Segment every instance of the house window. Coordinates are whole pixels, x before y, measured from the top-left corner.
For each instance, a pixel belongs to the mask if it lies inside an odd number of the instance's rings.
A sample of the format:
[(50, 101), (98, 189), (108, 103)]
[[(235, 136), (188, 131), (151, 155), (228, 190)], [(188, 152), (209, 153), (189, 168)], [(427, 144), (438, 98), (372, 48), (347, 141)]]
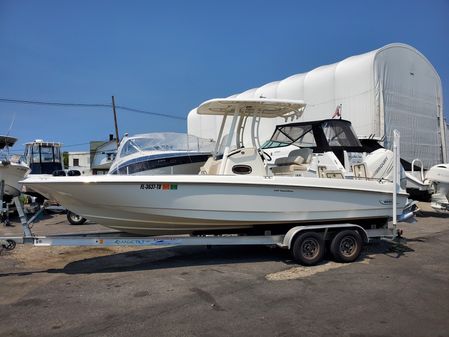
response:
[(78, 158), (74, 158), (73, 161), (73, 166), (79, 166), (79, 159)]

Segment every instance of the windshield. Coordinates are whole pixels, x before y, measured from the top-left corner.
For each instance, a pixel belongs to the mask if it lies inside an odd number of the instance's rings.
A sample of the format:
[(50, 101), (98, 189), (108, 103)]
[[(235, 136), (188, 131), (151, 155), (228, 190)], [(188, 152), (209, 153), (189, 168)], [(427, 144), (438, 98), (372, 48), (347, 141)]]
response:
[(120, 157), (124, 157), (137, 152), (152, 151), (195, 151), (212, 152), (216, 143), (209, 139), (199, 138), (191, 135), (174, 133), (155, 133), (153, 134), (148, 134), (131, 137), (125, 141), (120, 152)]
[(309, 124), (299, 124), (283, 125), (277, 126), (276, 130), (270, 140), (263, 145), (263, 148), (271, 148), (282, 147), (290, 145), (294, 145), (301, 148), (306, 147), (310, 148), (349, 147), (362, 147), (350, 123), (342, 120), (326, 120), (321, 122), (316, 122)]
[(265, 148), (270, 148), (281, 147), (290, 145), (294, 145), (300, 147), (315, 147), (316, 144), (311, 125), (295, 126), (288, 126), (278, 127), (275, 132), (271, 139), (266, 142), (262, 147)]
[(346, 123), (340, 123), (337, 121), (328, 121), (322, 124), (322, 128), (329, 146), (353, 147), (357, 146), (358, 148), (361, 144), (355, 135), (355, 131), (353, 130), (351, 125)]

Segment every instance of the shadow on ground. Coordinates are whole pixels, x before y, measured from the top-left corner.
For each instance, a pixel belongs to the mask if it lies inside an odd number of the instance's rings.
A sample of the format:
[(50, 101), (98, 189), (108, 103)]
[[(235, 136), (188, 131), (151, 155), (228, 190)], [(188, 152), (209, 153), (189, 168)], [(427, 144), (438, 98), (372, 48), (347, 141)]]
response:
[(449, 218), (449, 212), (443, 211), (438, 212), (436, 211), (429, 211), (419, 210), (415, 215), (421, 218), (432, 218), (430, 217), (439, 218)]
[[(292, 260), (289, 250), (260, 246), (216, 246), (209, 248), (201, 247), (175, 247), (155, 249), (148, 249), (115, 254), (106, 256), (96, 257), (70, 262), (62, 268), (8, 273), (0, 273), (0, 277), (10, 276), (14, 275), (19, 276), (41, 273), (83, 274), (106, 273), (111, 273), (148, 270), (167, 269), (183, 267), (231, 264), (239, 264), (259, 262), (279, 262), (289, 265), (296, 265), (296, 261)], [(400, 258), (410, 252), (415, 251), (402, 242), (379, 241), (366, 246), (358, 261), (368, 260), (380, 254), (396, 259)], [(325, 259), (331, 259), (328, 253)]]

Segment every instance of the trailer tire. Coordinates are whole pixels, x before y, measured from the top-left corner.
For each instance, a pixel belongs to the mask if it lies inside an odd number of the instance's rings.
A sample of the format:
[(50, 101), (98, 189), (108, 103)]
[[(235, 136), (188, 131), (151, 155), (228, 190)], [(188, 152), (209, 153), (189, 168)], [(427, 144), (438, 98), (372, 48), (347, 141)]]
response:
[(307, 232), (299, 235), (295, 240), (291, 248), (292, 254), (296, 261), (303, 265), (310, 266), (314, 265), (321, 261), (324, 255), (324, 251), (325, 245), (322, 235), (314, 232)]
[(355, 261), (359, 257), (361, 250), (363, 242), (361, 236), (359, 232), (355, 230), (343, 230), (336, 234), (331, 243), (330, 247), (330, 251), (335, 260), (339, 262), (347, 263)]
[(85, 223), (86, 221), (86, 219), (68, 210), (67, 213), (67, 218), (70, 224), (73, 225), (81, 225)]
[(8, 239), (8, 241), (7, 239), (3, 245), (2, 243), (2, 247), (6, 250), (10, 251), (15, 249), (16, 247), (16, 242), (13, 240)]

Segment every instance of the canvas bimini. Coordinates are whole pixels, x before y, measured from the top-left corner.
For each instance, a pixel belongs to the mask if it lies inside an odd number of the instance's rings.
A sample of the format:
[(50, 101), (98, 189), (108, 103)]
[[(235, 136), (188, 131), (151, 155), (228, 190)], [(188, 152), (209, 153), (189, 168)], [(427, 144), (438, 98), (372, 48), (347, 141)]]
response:
[[(385, 226), (385, 220), (392, 216), (392, 182), (387, 180), (335, 179), (271, 175), (267, 164), (268, 158), (260, 146), (258, 135), (258, 124), (262, 118), (289, 117), (300, 116), (305, 106), (304, 102), (266, 99), (243, 100), (239, 99), (213, 99), (202, 104), (198, 111), (203, 114), (224, 116), (214, 156), (210, 157), (197, 175), (118, 175), (63, 177), (28, 177), (24, 184), (57, 201), (67, 208), (88, 219), (121, 231), (143, 235), (185, 233), (233, 232), (266, 229), (284, 231), (298, 224), (352, 222), (371, 226)], [(407, 195), (402, 189), (397, 196), (397, 212), (401, 213), (407, 203)], [(250, 124), (251, 144), (243, 144), (243, 134), (247, 129), (248, 117), (253, 117)], [(231, 118), (228, 135), (224, 136), (227, 118)]]

